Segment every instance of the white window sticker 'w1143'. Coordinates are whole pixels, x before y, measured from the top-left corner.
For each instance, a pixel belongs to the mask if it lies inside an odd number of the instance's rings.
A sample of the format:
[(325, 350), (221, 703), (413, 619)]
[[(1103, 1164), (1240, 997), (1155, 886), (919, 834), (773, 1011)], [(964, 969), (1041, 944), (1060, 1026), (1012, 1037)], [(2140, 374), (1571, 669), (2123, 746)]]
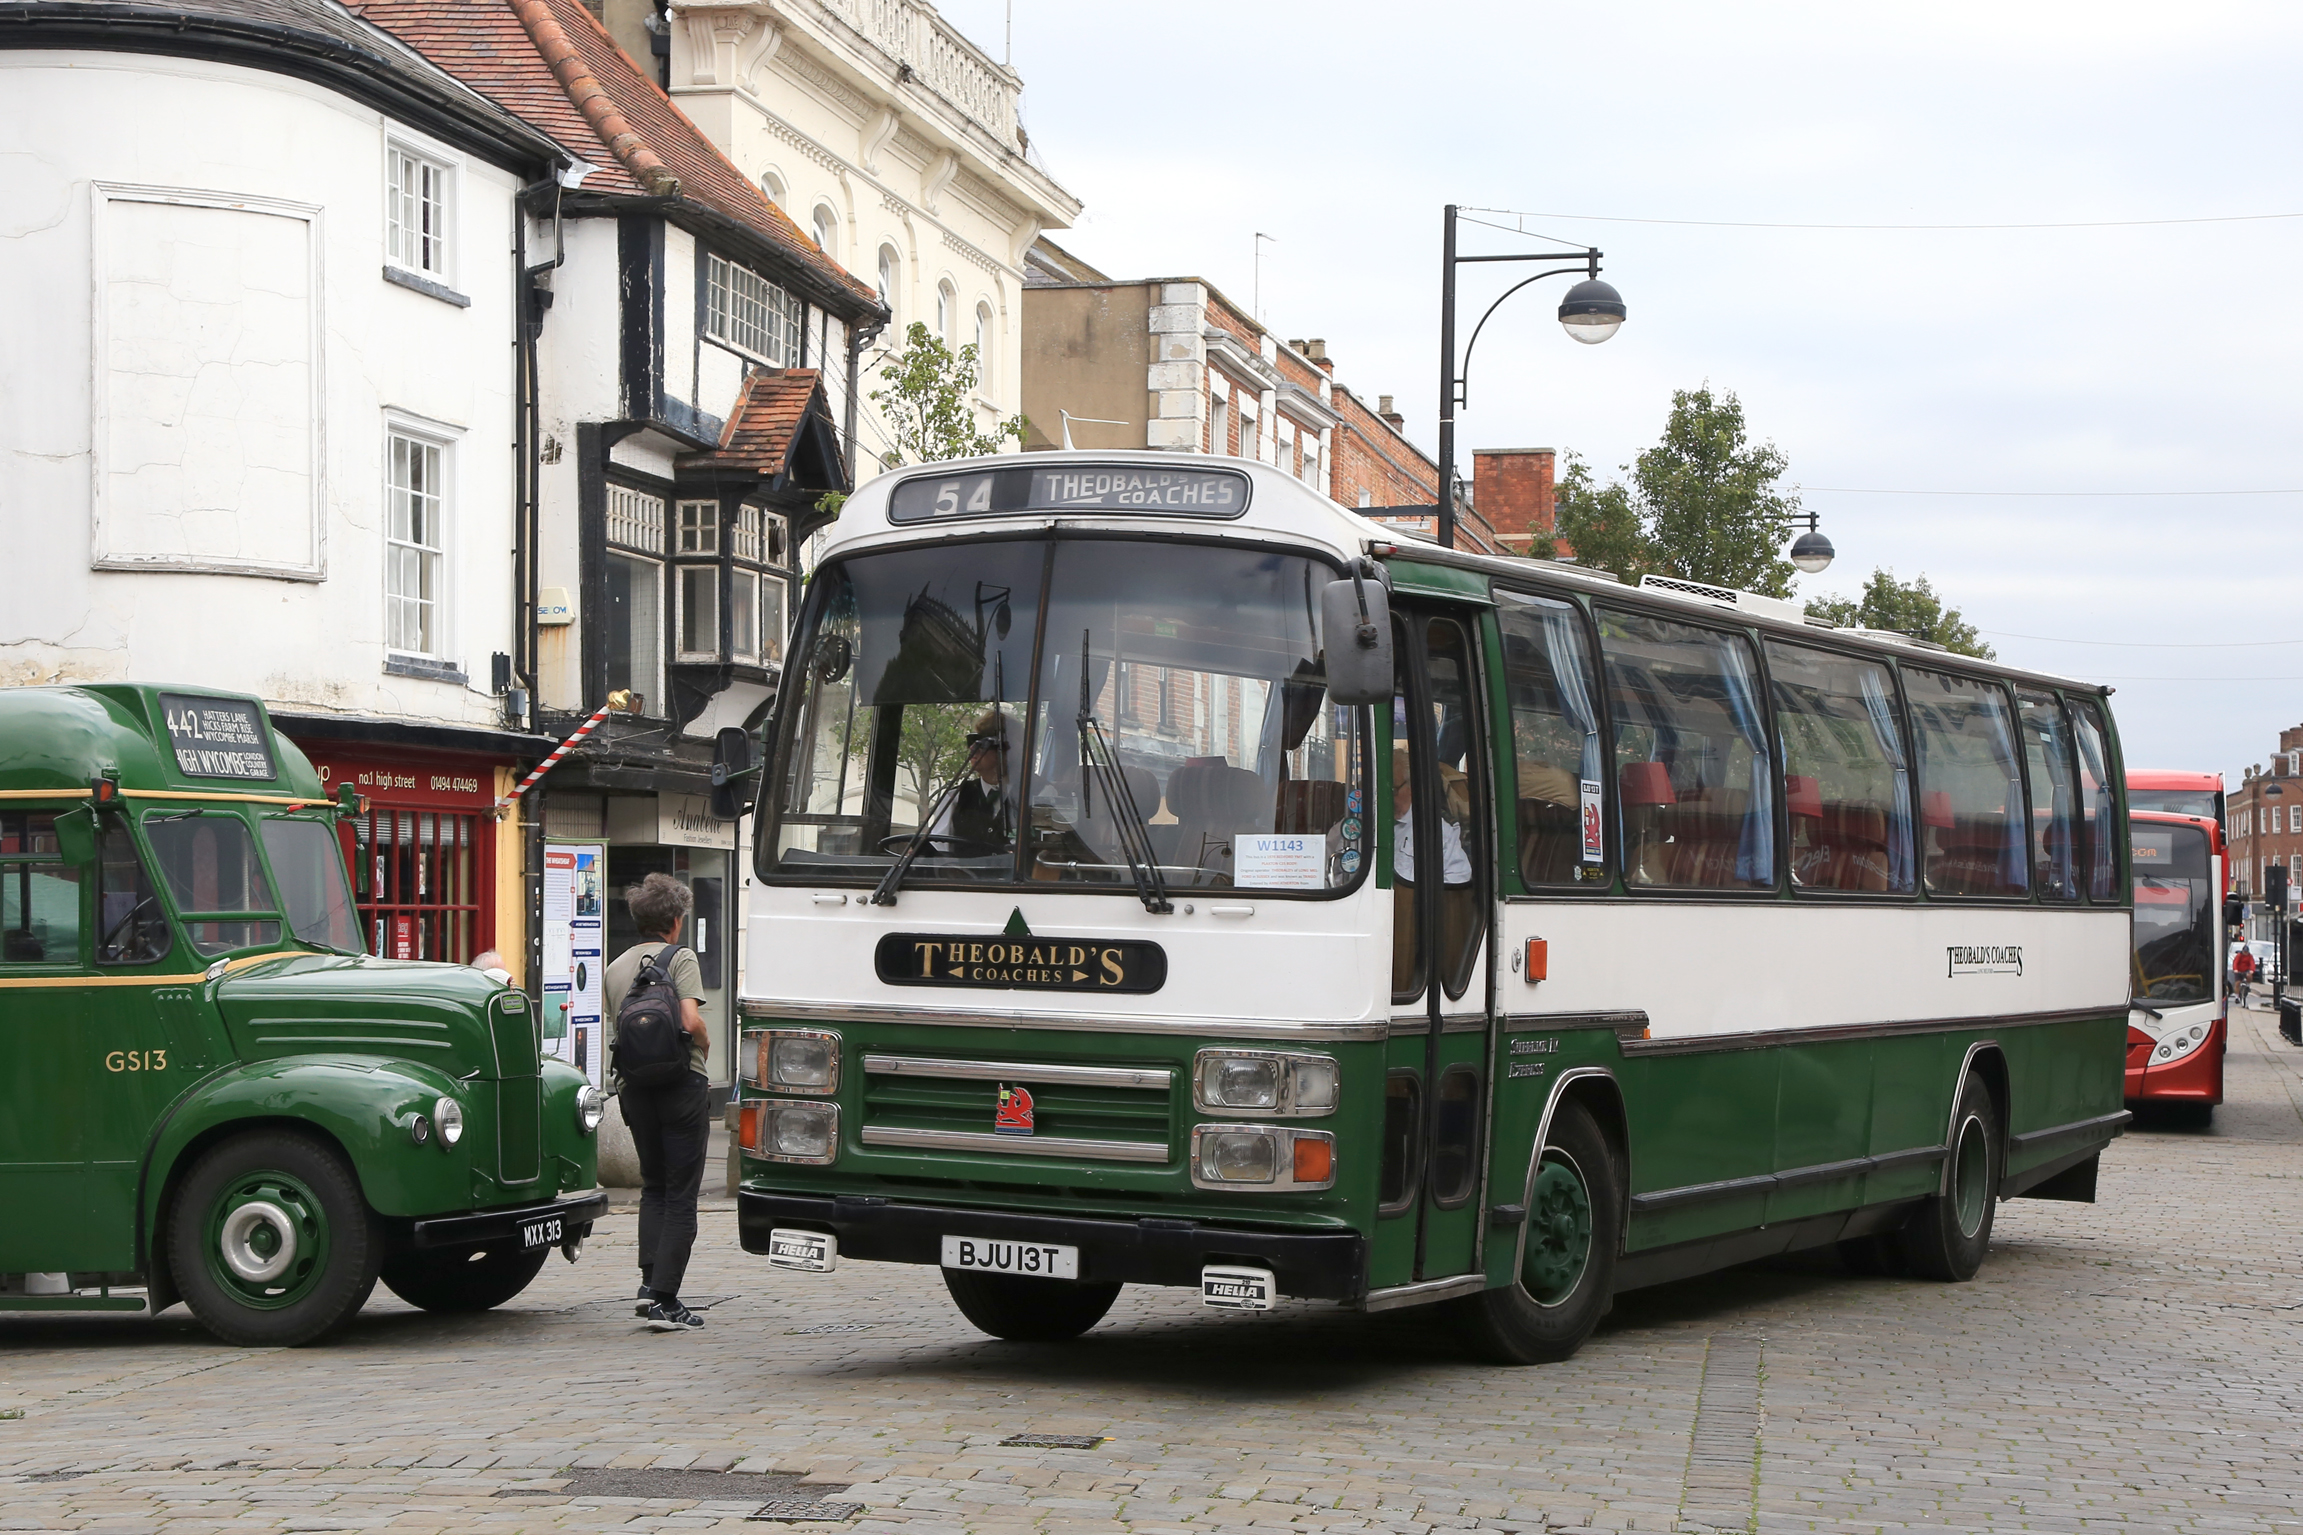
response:
[(1271, 889), (1317, 889), (1324, 888), (1325, 838), (1319, 835), (1242, 833), (1234, 838), (1234, 881), (1237, 886)]

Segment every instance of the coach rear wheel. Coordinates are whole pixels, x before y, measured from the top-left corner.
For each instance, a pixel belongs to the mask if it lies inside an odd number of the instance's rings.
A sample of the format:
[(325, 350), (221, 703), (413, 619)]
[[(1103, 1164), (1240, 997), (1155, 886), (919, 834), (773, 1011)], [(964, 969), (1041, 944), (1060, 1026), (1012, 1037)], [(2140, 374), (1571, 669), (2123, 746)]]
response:
[(1954, 1115), (1948, 1165), (1942, 1191), (1925, 1202), (1898, 1234), (1898, 1246), (1912, 1273), (1923, 1277), (1956, 1282), (1974, 1277), (1988, 1249), (1997, 1189), (2001, 1180), (2001, 1138), (1996, 1105), (1982, 1077), (1970, 1071), (1963, 1082)]
[(949, 1293), (966, 1319), (983, 1332), (1008, 1341), (1061, 1341), (1080, 1336), (1102, 1319), (1117, 1298), (1121, 1285), (944, 1269), (943, 1276)]
[(524, 1250), (508, 1245), (481, 1249), (411, 1250), (398, 1253), (385, 1261), (380, 1272), (383, 1283), (403, 1300), (427, 1311), (448, 1313), (485, 1311), (512, 1300), (532, 1282), (551, 1253), (550, 1247)]
[(1610, 1304), (1614, 1256), (1620, 1244), (1622, 1206), (1614, 1155), (1588, 1110), (1571, 1099), (1556, 1110), (1525, 1218), (1524, 1241), (1516, 1282), (1451, 1302), (1455, 1319), (1474, 1352), (1497, 1363), (1528, 1364), (1561, 1360), (1573, 1354), (1605, 1314)]
[(168, 1244), (171, 1274), (196, 1317), (220, 1338), (245, 1346), (292, 1346), (315, 1341), (348, 1321), (364, 1304), (375, 1283), (380, 1246), (355, 1176), (334, 1154), (302, 1136), (274, 1132), (239, 1135), (208, 1151), (185, 1178), (168, 1213)]

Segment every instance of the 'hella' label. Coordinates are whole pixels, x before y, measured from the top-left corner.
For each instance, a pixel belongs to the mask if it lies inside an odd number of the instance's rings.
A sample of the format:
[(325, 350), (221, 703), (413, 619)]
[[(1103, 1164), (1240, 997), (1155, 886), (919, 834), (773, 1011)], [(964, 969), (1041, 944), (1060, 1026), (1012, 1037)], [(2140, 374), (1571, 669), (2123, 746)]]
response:
[(1210, 1265), (1202, 1269), (1202, 1298), (1205, 1305), (1224, 1309), (1269, 1310), (1275, 1305), (1276, 1283), (1272, 1270), (1251, 1267)]

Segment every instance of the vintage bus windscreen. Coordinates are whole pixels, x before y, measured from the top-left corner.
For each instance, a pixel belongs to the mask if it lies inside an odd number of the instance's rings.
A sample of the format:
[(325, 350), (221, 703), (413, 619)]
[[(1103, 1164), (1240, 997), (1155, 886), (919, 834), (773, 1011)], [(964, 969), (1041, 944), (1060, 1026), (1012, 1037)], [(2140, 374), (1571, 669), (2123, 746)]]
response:
[(1319, 592), (1338, 572), (1305, 555), (1187, 541), (1002, 539), (856, 555), (819, 574), (810, 624), (790, 675), (806, 689), (787, 716), (761, 869), (766, 877), (875, 882), (907, 854), (906, 885), (1064, 883), (1130, 891), (1148, 860), (1168, 886), (1324, 893), (1354, 886), (1366, 871), (1366, 712), (1328, 704), (1318, 634)]
[(2133, 985), (2135, 998), (2156, 1003), (2194, 1003), (2214, 999), (2220, 971), (2214, 922), (2216, 900), (2208, 841), (2204, 830), (2190, 827), (2136, 823), (2131, 834), (2135, 902), (2133, 920)]

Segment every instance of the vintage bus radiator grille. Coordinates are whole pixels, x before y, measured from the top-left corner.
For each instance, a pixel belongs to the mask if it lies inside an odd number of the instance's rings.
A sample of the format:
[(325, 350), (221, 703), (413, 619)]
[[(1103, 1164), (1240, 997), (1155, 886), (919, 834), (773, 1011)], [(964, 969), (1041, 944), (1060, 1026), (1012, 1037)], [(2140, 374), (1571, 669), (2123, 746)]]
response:
[[(864, 1119), (860, 1134), (864, 1146), (887, 1149), (1158, 1163), (1170, 1160), (1172, 1072), (1164, 1067), (1135, 1068), (948, 1059), (872, 1054), (865, 1057)], [(1024, 1088), (1032, 1100), (1031, 1133), (1000, 1133), (993, 1127), (1002, 1084)]]
[(501, 1080), (497, 1084), (498, 1110), (499, 1181), (509, 1184), (533, 1182), (541, 1173), (541, 1091), (539, 1046), (529, 1012), (524, 1006), (514, 1011), (501, 996), (488, 1013)]

